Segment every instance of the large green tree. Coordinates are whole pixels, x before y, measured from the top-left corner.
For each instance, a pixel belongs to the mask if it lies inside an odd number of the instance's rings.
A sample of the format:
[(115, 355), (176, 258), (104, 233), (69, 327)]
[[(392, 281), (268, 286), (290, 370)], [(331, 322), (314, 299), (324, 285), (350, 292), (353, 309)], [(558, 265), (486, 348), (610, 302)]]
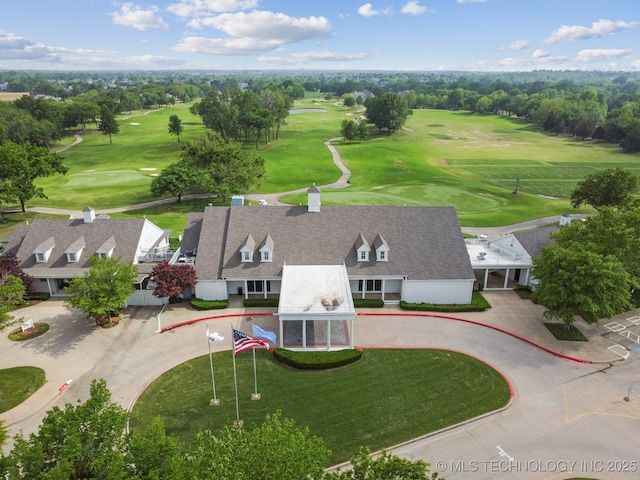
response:
[(405, 98), (395, 93), (387, 92), (379, 96), (371, 97), (365, 102), (366, 110), (366, 116), (369, 123), (373, 123), (379, 130), (386, 128), (390, 133), (402, 128), (407, 119), (413, 113), (409, 109)]
[(625, 270), (619, 260), (613, 255), (601, 255), (578, 244), (568, 248), (556, 245), (544, 247), (541, 257), (535, 259), (532, 275), (538, 282), (533, 293), (533, 300), (547, 308), (543, 315), (552, 320), (560, 320), (569, 326), (575, 321), (575, 316), (580, 315), (588, 323), (597, 323), (602, 318), (609, 318), (630, 308), (631, 277)]
[(245, 428), (225, 427), (218, 435), (206, 430), (198, 434), (191, 452), (186, 454), (179, 465), (180, 479), (189, 480), (233, 480), (241, 478), (269, 480), (321, 479), (328, 457), (328, 452), (322, 439), (318, 437), (310, 435), (308, 428), (298, 428), (292, 419), (282, 419), (279, 412), (268, 416), (262, 425)]
[(168, 128), (168, 132), (173, 135), (176, 135), (179, 143), (180, 143), (180, 136), (184, 129), (181, 119), (176, 114), (170, 116), (169, 121)]
[(72, 296), (66, 297), (65, 302), (68, 306), (84, 311), (88, 317), (95, 319), (96, 323), (100, 323), (105, 320), (110, 324), (112, 320), (112, 314), (124, 306), (128, 297), (134, 292), (134, 283), (137, 273), (137, 267), (131, 262), (121, 262), (119, 258), (114, 257), (104, 258), (94, 256), (89, 259), (90, 268), (86, 275), (73, 278), (64, 290)]
[(196, 181), (197, 177), (192, 166), (182, 161), (171, 164), (161, 171), (159, 175), (152, 180), (151, 187), (151, 192), (154, 197), (158, 197), (169, 194), (176, 198), (177, 202), (181, 202), (182, 197), (190, 190)]
[(258, 184), (265, 171), (264, 166), (264, 160), (260, 157), (250, 154), (243, 150), (239, 144), (230, 140), (226, 140), (212, 132), (207, 132), (207, 134), (192, 141), (185, 141), (182, 146), (181, 160), (193, 168), (197, 175), (197, 182), (204, 191), (217, 194), (225, 201), (230, 194), (246, 192), (253, 186)]
[(587, 204), (598, 210), (606, 206), (618, 207), (622, 205), (632, 196), (637, 194), (640, 184), (640, 178), (627, 169), (620, 167), (613, 167), (600, 170), (592, 174), (588, 175), (582, 180), (578, 182), (570, 197), (571, 204), (575, 209), (583, 204)]
[(569, 249), (580, 246), (601, 255), (613, 255), (619, 260), (625, 270), (630, 274), (633, 286), (637, 288), (640, 284), (640, 205), (636, 205), (637, 202), (629, 202), (621, 208), (603, 207), (596, 215), (590, 216), (583, 221), (575, 221), (551, 234), (557, 245)]
[(26, 202), (34, 197), (47, 198), (42, 188), (35, 185), (35, 179), (51, 176), (57, 173), (66, 174), (67, 168), (62, 164), (63, 157), (56, 153), (50, 152), (47, 148), (26, 144), (20, 144), (8, 142), (0, 146), (0, 202), (8, 202), (19, 201), (23, 212), (27, 211)]
[(126, 410), (113, 402), (104, 380), (95, 380), (91, 383), (89, 400), (75, 404), (66, 403), (64, 408), (54, 407), (48, 411), (37, 432), (30, 434), (28, 438), (18, 435), (15, 439), (14, 446), (6, 461), (9, 479), (61, 479), (86, 479), (125, 480), (132, 477), (133, 468), (126, 463), (126, 438), (125, 431), (128, 415)]
[(100, 121), (97, 128), (102, 134), (110, 136), (109, 137), (110, 144), (112, 144), (112, 135), (119, 133), (119, 126), (114, 113), (112, 111), (107, 105), (102, 105), (100, 113)]

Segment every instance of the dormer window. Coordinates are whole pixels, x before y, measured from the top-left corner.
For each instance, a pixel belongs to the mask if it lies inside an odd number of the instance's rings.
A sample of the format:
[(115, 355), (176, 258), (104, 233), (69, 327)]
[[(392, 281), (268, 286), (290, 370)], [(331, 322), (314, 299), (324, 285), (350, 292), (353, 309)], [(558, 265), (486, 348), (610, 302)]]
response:
[(111, 257), (116, 246), (115, 238), (112, 236), (108, 239), (97, 249), (96, 254), (99, 258), (106, 259)]
[(272, 262), (273, 251), (274, 247), (274, 242), (271, 236), (267, 234), (259, 249), (261, 257), (261, 262)]
[(356, 240), (355, 245), (356, 250), (357, 254), (357, 258), (359, 262), (369, 261), (369, 253), (371, 249), (367, 241), (361, 233)]
[(384, 261), (384, 262), (388, 261), (389, 247), (387, 243), (379, 233), (374, 241), (374, 247), (376, 251), (377, 261)]
[(69, 246), (64, 252), (67, 256), (67, 261), (70, 263), (74, 263), (78, 262), (83, 250), (86, 246), (85, 242), (84, 237), (80, 237)]
[(50, 237), (44, 241), (35, 248), (33, 252), (35, 256), (37, 263), (45, 263), (48, 261), (52, 251), (55, 246), (55, 242), (53, 237)]
[(253, 262), (253, 254), (255, 247), (255, 241), (251, 234), (249, 234), (243, 245), (240, 249), (241, 261), (245, 263)]

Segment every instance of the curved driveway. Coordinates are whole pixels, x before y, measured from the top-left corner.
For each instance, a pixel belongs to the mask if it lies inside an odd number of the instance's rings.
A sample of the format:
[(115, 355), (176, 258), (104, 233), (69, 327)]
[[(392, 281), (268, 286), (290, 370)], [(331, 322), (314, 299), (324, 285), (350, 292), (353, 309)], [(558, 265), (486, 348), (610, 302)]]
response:
[[(600, 462), (613, 462), (613, 468), (623, 469), (623, 462), (636, 460), (640, 447), (640, 401), (623, 402), (628, 382), (640, 383), (638, 355), (632, 354), (625, 362), (616, 362), (616, 355), (607, 350), (600, 326), (589, 332), (594, 342), (564, 347), (541, 328), (541, 307), (520, 299), (512, 292), (485, 292), (494, 307), (488, 312), (468, 314), (465, 318), (508, 330), (563, 353), (600, 362), (592, 365), (565, 360), (496, 330), (458, 321), (413, 315), (400, 317), (378, 315), (385, 312), (398, 313), (396, 309), (368, 311), (376, 316), (357, 316), (354, 332), (355, 344), (361, 347), (446, 348), (477, 356), (500, 370), (513, 384), (515, 395), (511, 405), (504, 411), (395, 448), (395, 453), (414, 459), (424, 458), (449, 479), (504, 478), (567, 478), (556, 473), (561, 462), (573, 462), (574, 473), (586, 474), (587, 467), (600, 468)], [(228, 309), (239, 317), (213, 319), (157, 334), (159, 309), (144, 307), (127, 309), (127, 316), (117, 328), (99, 329), (77, 312), (67, 311), (61, 301), (51, 300), (22, 311), (25, 318), (48, 321), (52, 328), (43, 336), (28, 342), (10, 342), (4, 334), (0, 340), (0, 368), (26, 364), (39, 366), (47, 372), (47, 384), (21, 405), (1, 415), (13, 432), (35, 432), (47, 408), (87, 396), (91, 379), (105, 377), (116, 401), (129, 408), (144, 387), (164, 371), (184, 361), (207, 353), (204, 322), (227, 337), (231, 321), (235, 328), (249, 329), (246, 317), (251, 311)], [(168, 306), (160, 317), (163, 326), (203, 316), (185, 306)], [(638, 477), (630, 472), (608, 472), (594, 477), (617, 479)], [(260, 319), (261, 326), (277, 331), (276, 317)], [(214, 351), (229, 350), (231, 345), (213, 344)], [(74, 380), (61, 395), (58, 387), (68, 380)], [(547, 471), (528, 473), (524, 469), (541, 469), (544, 462)], [(513, 458), (514, 463), (499, 463), (506, 459), (500, 452)], [(456, 398), (446, 400), (456, 409)]]

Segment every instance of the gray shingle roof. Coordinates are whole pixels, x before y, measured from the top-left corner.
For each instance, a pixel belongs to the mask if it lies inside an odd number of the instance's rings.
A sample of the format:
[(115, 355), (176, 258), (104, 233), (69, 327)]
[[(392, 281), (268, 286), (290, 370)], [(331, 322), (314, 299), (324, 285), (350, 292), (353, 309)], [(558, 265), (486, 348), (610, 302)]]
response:
[[(124, 261), (134, 260), (139, 252), (136, 251), (145, 221), (144, 217), (137, 219), (97, 219), (90, 223), (86, 223), (81, 219), (35, 219), (31, 225), (18, 227), (8, 238), (9, 242), (9, 251), (13, 252), (21, 263), (23, 270), (32, 275), (44, 275), (56, 272), (63, 276), (70, 275), (76, 275), (89, 268), (88, 259), (97, 252), (100, 247), (115, 243), (114, 256), (119, 257)], [(51, 238), (55, 244), (48, 261), (44, 263), (37, 263), (33, 253), (36, 247), (48, 244)], [(71, 246), (77, 246), (78, 239), (84, 239), (85, 247), (77, 263), (69, 263), (65, 251)]]
[[(405, 275), (410, 279), (474, 279), (473, 273), (454, 207), (337, 206), (323, 207), (321, 212), (309, 213), (306, 207), (271, 206), (266, 208), (250, 207), (235, 208), (225, 207), (206, 207), (202, 219), (196, 267), (200, 279), (263, 277), (281, 276), (283, 264), (296, 265), (318, 265), (345, 264), (350, 276), (362, 275), (373, 276)], [(271, 235), (275, 246), (272, 262), (260, 262), (260, 255), (254, 255), (254, 262), (241, 262), (240, 250), (249, 235), (261, 239)], [(373, 255), (368, 262), (357, 262), (355, 244), (361, 234), (371, 244), (380, 234), (389, 247), (389, 262), (377, 262)]]
[(515, 233), (514, 235), (527, 252), (533, 259), (538, 258), (542, 255), (541, 247), (544, 246), (553, 245), (555, 242), (550, 238), (550, 234), (560, 228), (559, 226), (554, 226), (550, 227), (538, 228)]

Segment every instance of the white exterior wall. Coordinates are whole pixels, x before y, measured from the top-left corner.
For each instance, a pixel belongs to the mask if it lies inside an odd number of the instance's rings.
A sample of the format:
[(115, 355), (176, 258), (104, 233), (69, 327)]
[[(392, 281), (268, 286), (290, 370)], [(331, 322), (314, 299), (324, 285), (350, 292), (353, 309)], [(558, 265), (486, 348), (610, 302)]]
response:
[[(136, 256), (133, 263), (137, 263), (137, 257), (154, 245), (158, 238), (164, 234), (164, 230), (160, 228), (145, 218), (145, 222), (140, 237), (137, 247)], [(165, 238), (158, 246), (159, 249), (168, 245), (168, 238)]]
[(386, 280), (385, 283), (385, 293), (396, 293), (400, 294), (402, 291), (402, 287), (403, 281), (398, 279), (395, 279), (391, 280)]
[(199, 280), (196, 285), (195, 290), (195, 297), (204, 300), (224, 300), (228, 299), (228, 295), (226, 282), (223, 280)]
[(432, 281), (424, 280), (420, 281), (416, 280), (413, 281), (409, 280), (404, 281), (402, 292), (402, 300), (411, 303), (455, 304), (470, 304), (473, 287), (473, 280), (452, 280), (448, 281), (442, 280)]

